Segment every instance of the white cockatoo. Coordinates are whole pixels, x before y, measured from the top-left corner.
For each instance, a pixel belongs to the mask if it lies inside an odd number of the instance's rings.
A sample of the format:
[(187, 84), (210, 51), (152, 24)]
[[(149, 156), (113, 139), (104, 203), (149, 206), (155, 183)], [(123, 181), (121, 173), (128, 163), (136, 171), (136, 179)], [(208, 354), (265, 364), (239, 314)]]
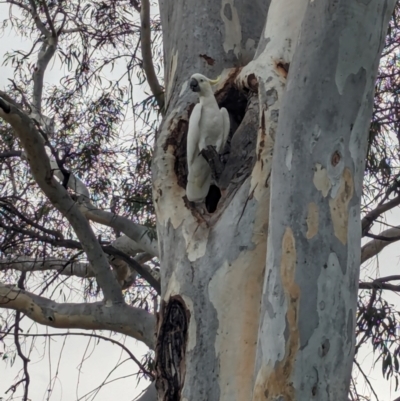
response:
[(212, 80), (198, 73), (191, 76), (190, 83), (191, 90), (199, 94), (199, 102), (194, 108), (190, 117), (187, 140), (188, 180), (186, 190), (186, 194), (189, 201), (200, 202), (204, 200), (207, 195), (211, 182), (211, 170), (209, 165), (200, 152), (210, 145), (214, 146), (219, 154), (223, 150), (229, 134), (230, 124), (228, 112), (224, 107), (220, 109), (215, 98), (211, 85), (216, 84), (218, 80)]

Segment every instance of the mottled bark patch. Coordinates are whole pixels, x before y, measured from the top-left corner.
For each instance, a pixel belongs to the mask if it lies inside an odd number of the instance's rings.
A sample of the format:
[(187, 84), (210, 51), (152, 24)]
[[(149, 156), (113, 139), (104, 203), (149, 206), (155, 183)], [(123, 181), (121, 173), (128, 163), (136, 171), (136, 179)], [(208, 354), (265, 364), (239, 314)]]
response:
[(315, 169), (313, 180), (314, 186), (315, 186), (317, 190), (321, 191), (322, 195), (325, 197), (327, 196), (331, 187), (332, 186), (328, 176), (327, 171), (325, 168), (323, 168), (321, 164), (316, 164)]
[(177, 401), (181, 399), (181, 393), (184, 383), (186, 369), (185, 366), (185, 356), (188, 337), (188, 330), (190, 318), (190, 314), (183, 300), (180, 296), (174, 296), (167, 302), (162, 302), (158, 325), (156, 352), (156, 360), (155, 360), (157, 376), (156, 385), (160, 401)]
[(340, 187), (337, 194), (335, 198), (329, 200), (330, 211), (335, 235), (344, 245), (347, 243), (348, 229), (348, 206), (350, 201), (353, 196), (354, 190), (354, 185), (352, 175), (349, 169), (345, 168), (342, 175)]
[(285, 341), (286, 339), (285, 354), (281, 360), (270, 361), (269, 366), (263, 365), (257, 375), (253, 400), (295, 400), (295, 393), (292, 380), (292, 374), (299, 348), (300, 340), (298, 325), (300, 290), (295, 281), (297, 255), (294, 236), (291, 229), (287, 228), (282, 239), (281, 264), (280, 269), (282, 284), (284, 291), (287, 310), (286, 311), (286, 320)]
[(306, 220), (308, 229), (306, 234), (306, 238), (309, 239), (313, 238), (318, 232), (319, 220), (319, 211), (318, 207), (315, 203), (311, 202), (308, 206), (308, 215)]

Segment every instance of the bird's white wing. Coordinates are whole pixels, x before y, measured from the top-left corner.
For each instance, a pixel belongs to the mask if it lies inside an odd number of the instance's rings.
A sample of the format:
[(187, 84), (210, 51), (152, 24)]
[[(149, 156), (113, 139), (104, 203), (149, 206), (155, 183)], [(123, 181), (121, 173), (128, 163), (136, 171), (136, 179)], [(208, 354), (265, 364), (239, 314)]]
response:
[(221, 116), (222, 114), (223, 123), (223, 127), (221, 135), (221, 139), (222, 140), (218, 141), (217, 148), (218, 153), (222, 152), (224, 148), (229, 135), (230, 127), (230, 121), (228, 112), (226, 108), (222, 107), (220, 110)]
[(202, 111), (202, 107), (199, 102), (194, 108), (191, 114), (189, 121), (188, 133), (187, 138), (187, 162), (189, 167), (192, 165), (195, 159), (199, 152), (199, 146), (198, 148), (199, 140), (201, 135), (200, 130), (200, 123)]
[(187, 153), (188, 173), (186, 190), (186, 194), (189, 201), (198, 202), (202, 202), (207, 195), (211, 181), (211, 170), (208, 164), (201, 154), (199, 155), (200, 148), (199, 147), (199, 141), (202, 134), (200, 130), (200, 121), (202, 117), (202, 107), (200, 103), (198, 103), (193, 110), (189, 120), (189, 124), (187, 140)]

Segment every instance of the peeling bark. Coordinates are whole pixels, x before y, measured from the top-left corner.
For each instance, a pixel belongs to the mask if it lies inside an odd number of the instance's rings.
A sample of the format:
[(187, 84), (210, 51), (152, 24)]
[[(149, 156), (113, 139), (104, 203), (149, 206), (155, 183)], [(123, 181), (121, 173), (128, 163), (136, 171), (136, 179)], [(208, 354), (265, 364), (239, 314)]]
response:
[(389, 18), (395, 1), (358, 2), (336, 1), (327, 8), (325, 2), (309, 2), (302, 25), (298, 46), (291, 64), (287, 89), (281, 108), (273, 160), (269, 235), (267, 250), (267, 262), (257, 350), (256, 372), (257, 376), (253, 400), (294, 399), (342, 400), (347, 398), (353, 361), (355, 320), (360, 259), (361, 224), (360, 219), (360, 201), (366, 151), (368, 127), (372, 112), (373, 94), (379, 59)]
[[(160, 2), (165, 52), (166, 115), (158, 134), (153, 163), (153, 194), (157, 216), (160, 251), (163, 308), (159, 323), (158, 363), (165, 359), (165, 334), (161, 327), (166, 327), (168, 305), (179, 295), (189, 314), (187, 340), (180, 342), (180, 351), (173, 349), (180, 367), (169, 368), (170, 374), (159, 370), (158, 394), (161, 399), (240, 401), (245, 400), (346, 399), (350, 374), (359, 260), (359, 203), (362, 181), (365, 129), (370, 117), (373, 85), (379, 55), (393, 1), (382, 11), (383, 0), (374, 3), (274, 0), (270, 3), (222, 0), (218, 2)], [(187, 123), (196, 98), (188, 89), (188, 80), (195, 71), (212, 77), (222, 75), (215, 92), (218, 103), (230, 112), (232, 130), (221, 174), (218, 162), (214, 171), (222, 196), (214, 213), (207, 212), (205, 205), (190, 204), (185, 198)], [(335, 301), (331, 306), (323, 299), (327, 295)], [(369, 19), (368, 28), (361, 20), (366, 14)], [(226, 107), (235, 103), (242, 105), (237, 109)], [(273, 205), (269, 209), (271, 189)]]
[[(180, 295), (190, 315), (188, 326), (188, 338), (181, 351), (185, 371), (178, 400), (238, 400), (249, 399), (251, 395), (261, 286), (265, 262), (268, 213), (262, 196), (258, 200), (253, 196), (250, 184), (258, 122), (257, 96), (251, 96), (247, 107), (247, 89), (240, 95), (244, 101), (232, 101), (231, 95), (239, 92), (235, 81), (240, 67), (253, 58), (268, 8), (268, 3), (222, 2), (190, 2), (191, 6), (161, 1), (161, 14), (164, 33), (166, 61), (166, 91), (167, 113), (158, 135), (153, 164), (153, 193), (157, 216), (162, 278), (162, 297), (167, 307), (175, 295)], [(229, 168), (229, 176), (221, 186), (223, 195), (213, 215), (196, 206), (192, 207), (185, 202), (186, 139), (188, 118), (196, 100), (186, 84), (195, 71), (213, 77), (221, 75), (221, 84), (216, 87), (217, 102), (229, 110), (234, 129), (232, 143), (243, 143), (242, 152), (235, 146), (236, 158), (233, 164), (228, 156), (224, 172)], [(226, 16), (220, 16), (228, 8), (240, 18), (242, 38), (240, 42)], [(159, 390), (160, 399), (170, 399), (167, 394), (178, 394), (175, 386), (163, 378)], [(252, 41), (254, 46), (251, 57), (243, 61), (244, 53), (238, 53), (239, 46), (243, 48)], [(186, 31), (188, 36), (178, 36), (172, 26), (179, 20), (180, 31)], [(229, 36), (225, 42), (220, 41), (219, 26), (226, 26), (225, 35)], [(214, 65), (206, 64), (199, 54), (206, 54), (215, 61)], [(190, 39), (201, 34), (202, 40)], [(160, 327), (166, 315), (161, 315)]]

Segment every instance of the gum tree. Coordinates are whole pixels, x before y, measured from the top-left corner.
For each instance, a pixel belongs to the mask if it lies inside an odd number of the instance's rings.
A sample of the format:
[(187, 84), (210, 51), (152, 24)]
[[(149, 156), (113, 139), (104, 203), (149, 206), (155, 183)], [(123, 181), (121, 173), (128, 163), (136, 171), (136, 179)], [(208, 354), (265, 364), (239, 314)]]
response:
[[(30, 75), (21, 73), (8, 89), (0, 93), (0, 115), (8, 148), (3, 151), (3, 159), (19, 158), (5, 173), (12, 180), (5, 186), (2, 269), (21, 272), (18, 285), (0, 284), (0, 306), (26, 315), (36, 322), (55, 327), (110, 330), (136, 338), (155, 351), (155, 362), (146, 374), (155, 380), (159, 400), (260, 400), (347, 399), (355, 349), (357, 295), (360, 264), (400, 237), (398, 227), (393, 227), (360, 249), (361, 236), (368, 234), (372, 224), (384, 212), (399, 205), (400, 197), (393, 187), (399, 180), (386, 157), (386, 183), (361, 220), (360, 210), (367, 153), (372, 157), (373, 129), (368, 137), (379, 62), (395, 0), (247, 1), (163, 1), (159, 3), (163, 45), (164, 79), (159, 81), (151, 34), (161, 27), (151, 18), (149, 2), (40, 2), (32, 1), (8, 1), (31, 21), (39, 51)], [(151, 230), (151, 207), (127, 208), (124, 203), (136, 190), (143, 190), (143, 182), (127, 185), (120, 174), (146, 176), (146, 169), (137, 162), (133, 171), (115, 150), (125, 138), (115, 130), (130, 92), (116, 83), (101, 89), (92, 105), (80, 114), (84, 98), (101, 78), (98, 72), (121, 57), (127, 57), (128, 82), (134, 70), (151, 88), (153, 107), (163, 116), (152, 143), (152, 199), (156, 215), (157, 238)], [(186, 200), (186, 140), (189, 116), (197, 100), (187, 83), (194, 72), (221, 78), (215, 90), (216, 101), (230, 113), (231, 134), (222, 159), (209, 148), (203, 155), (213, 167), (215, 181), (203, 206)], [(102, 294), (99, 301), (78, 304), (60, 303), (26, 289), (27, 273), (45, 270), (90, 279)], [(76, 74), (44, 91), (46, 68), (57, 54)], [(159, 295), (160, 304), (148, 309), (127, 300), (145, 280), (151, 287), (143, 298)], [(34, 257), (15, 238), (27, 237), (38, 243)], [(25, 179), (10, 177), (19, 168), (35, 180), (33, 190)], [(22, 204), (40, 188), (39, 202), (24, 210)], [(99, 61), (91, 50), (119, 49)], [(154, 384), (141, 400), (155, 400)], [(81, 147), (85, 129), (92, 147)], [(29, 55), (12, 59), (18, 69)], [(378, 283), (362, 283), (361, 288), (377, 289)], [(140, 124), (143, 130), (148, 118), (140, 114)], [(82, 259), (72, 255), (72, 249), (86, 256)], [(98, 182), (106, 176), (109, 182), (101, 187)], [(149, 196), (143, 193), (139, 200), (145, 204)], [(81, 46), (70, 44), (79, 35)], [(67, 135), (77, 138), (72, 147)], [(111, 139), (114, 148), (103, 150)], [(59, 249), (69, 250), (67, 258)]]

